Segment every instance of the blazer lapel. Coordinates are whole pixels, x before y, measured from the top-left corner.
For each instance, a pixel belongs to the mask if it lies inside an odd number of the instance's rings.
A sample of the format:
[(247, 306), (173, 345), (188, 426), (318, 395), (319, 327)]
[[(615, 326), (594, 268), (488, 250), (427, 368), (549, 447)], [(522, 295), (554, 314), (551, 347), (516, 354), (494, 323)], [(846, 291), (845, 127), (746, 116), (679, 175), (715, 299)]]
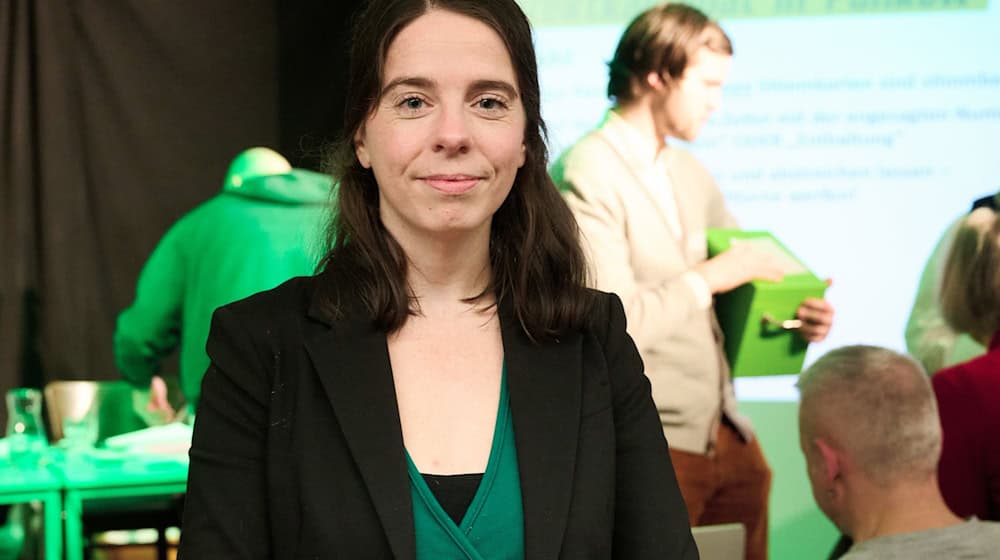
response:
[[(636, 171), (649, 168), (649, 162), (639, 160), (637, 154), (632, 153), (628, 148), (628, 144), (618, 127), (622, 125), (612, 122), (605, 122), (598, 133), (623, 162), (623, 166), (631, 174), (635, 184), (639, 186), (660, 217), (654, 224), (649, 224), (650, 228), (655, 227), (663, 229), (663, 236), (651, 236), (661, 248), (675, 247), (686, 262), (686, 252), (681, 241), (669, 226), (672, 207), (680, 203), (671, 197), (671, 193), (665, 192), (649, 182), (646, 177)], [(674, 242), (663, 244), (660, 240), (664, 237)], [(680, 227), (683, 231), (684, 225), (682, 215)], [(677, 213), (680, 214), (680, 206)]]
[(529, 560), (558, 558), (570, 506), (577, 445), (581, 400), (581, 360), (582, 344), (580, 335), (573, 334), (556, 343), (534, 344), (527, 338), (509, 304), (501, 304), (502, 332), (509, 397), (513, 418), (523, 504), (525, 539), (525, 558)]
[[(395, 559), (413, 559), (416, 555), (412, 504), (398, 410), (385, 336), (368, 321), (347, 318), (329, 330), (308, 340), (305, 345), (333, 408), (382, 524)], [(312, 316), (328, 322), (320, 314), (311, 312)]]

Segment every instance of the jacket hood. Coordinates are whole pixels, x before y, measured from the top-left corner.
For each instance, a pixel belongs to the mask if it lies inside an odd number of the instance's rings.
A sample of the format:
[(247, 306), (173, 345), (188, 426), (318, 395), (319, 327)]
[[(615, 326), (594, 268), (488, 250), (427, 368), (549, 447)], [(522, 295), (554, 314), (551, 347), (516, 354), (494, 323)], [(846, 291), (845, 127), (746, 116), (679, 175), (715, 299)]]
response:
[(222, 192), (235, 195), (289, 204), (328, 204), (331, 199), (331, 192), (334, 188), (332, 176), (308, 170), (295, 168), (286, 173), (281, 173), (251, 177), (237, 184), (228, 181), (225, 185)]

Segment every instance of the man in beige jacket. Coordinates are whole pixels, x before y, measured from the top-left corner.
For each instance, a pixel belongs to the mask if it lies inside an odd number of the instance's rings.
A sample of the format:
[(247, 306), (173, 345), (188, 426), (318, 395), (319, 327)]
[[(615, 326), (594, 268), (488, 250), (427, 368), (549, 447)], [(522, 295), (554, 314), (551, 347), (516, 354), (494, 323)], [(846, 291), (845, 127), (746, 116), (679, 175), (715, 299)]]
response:
[[(667, 137), (692, 141), (718, 103), (731, 62), (732, 46), (722, 29), (697, 9), (673, 3), (652, 7), (632, 21), (621, 39), (611, 64), (608, 94), (615, 104), (599, 127), (585, 136), (559, 158), (551, 171), (576, 216), (587, 247), (597, 288), (618, 293), (625, 304), (630, 333), (641, 352), (693, 526), (739, 521), (747, 527), (747, 560), (765, 559), (767, 552), (767, 507), (771, 473), (747, 421), (738, 414), (732, 384), (712, 306), (713, 294), (725, 292), (754, 279), (780, 280), (782, 270), (774, 258), (742, 245), (707, 260), (705, 229), (736, 226), (711, 175), (688, 152), (667, 143)], [(803, 321), (802, 336), (808, 341), (824, 340), (832, 322), (833, 309), (825, 300), (804, 300), (797, 314)]]

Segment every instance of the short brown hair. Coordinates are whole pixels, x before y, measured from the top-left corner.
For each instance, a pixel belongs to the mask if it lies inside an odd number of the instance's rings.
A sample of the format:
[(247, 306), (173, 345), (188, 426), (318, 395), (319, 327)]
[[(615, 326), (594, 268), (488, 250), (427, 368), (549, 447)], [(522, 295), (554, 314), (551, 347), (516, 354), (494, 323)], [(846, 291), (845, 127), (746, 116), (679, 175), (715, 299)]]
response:
[(963, 219), (957, 231), (945, 264), (940, 291), (941, 308), (943, 317), (954, 330), (981, 339), (990, 337), (1000, 329), (1000, 222), (996, 211), (989, 208), (978, 208)]
[(695, 52), (704, 46), (720, 54), (733, 55), (733, 48), (730, 39), (718, 24), (698, 9), (684, 4), (667, 2), (653, 7), (643, 12), (631, 22), (622, 36), (612, 59), (609, 63), (609, 79), (607, 95), (620, 105), (632, 102), (634, 96), (633, 83), (642, 83), (650, 72), (665, 74), (675, 80), (681, 78)]
[[(340, 185), (328, 236), (329, 251), (321, 262), (320, 300), (333, 316), (339, 316), (345, 298), (362, 301), (378, 327), (389, 333), (401, 328), (409, 316), (419, 311), (406, 280), (407, 259), (403, 249), (382, 224), (379, 213), (380, 197), (373, 171), (362, 166), (355, 155), (354, 136), (374, 110), (382, 84), (386, 57), (391, 43), (402, 29), (434, 8), (468, 16), (491, 27), (504, 42), (510, 56), (526, 117), (524, 137), (525, 163), (517, 172), (512, 190), (492, 217), (490, 251), (493, 278), (482, 294), (470, 295), (469, 301), (477, 301), (492, 293), (498, 302), (509, 298), (518, 322), (532, 340), (552, 339), (565, 330), (585, 326), (587, 312), (594, 298), (586, 286), (586, 264), (575, 219), (548, 174), (544, 123), (541, 116), (537, 65), (529, 22), (514, 0), (372, 0), (357, 18), (353, 31), (348, 84), (345, 96), (344, 130), (328, 161), (331, 173)], [(353, 293), (340, 294), (346, 285)]]

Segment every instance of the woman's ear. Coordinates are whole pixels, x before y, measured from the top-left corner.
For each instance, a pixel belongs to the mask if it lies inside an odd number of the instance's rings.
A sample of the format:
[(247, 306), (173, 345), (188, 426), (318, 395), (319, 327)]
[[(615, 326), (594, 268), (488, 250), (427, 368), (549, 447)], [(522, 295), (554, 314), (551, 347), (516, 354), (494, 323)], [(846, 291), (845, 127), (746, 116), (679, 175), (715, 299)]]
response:
[(356, 156), (359, 162), (364, 168), (369, 169), (371, 168), (371, 161), (364, 142), (364, 128), (363, 126), (354, 134), (354, 144)]

